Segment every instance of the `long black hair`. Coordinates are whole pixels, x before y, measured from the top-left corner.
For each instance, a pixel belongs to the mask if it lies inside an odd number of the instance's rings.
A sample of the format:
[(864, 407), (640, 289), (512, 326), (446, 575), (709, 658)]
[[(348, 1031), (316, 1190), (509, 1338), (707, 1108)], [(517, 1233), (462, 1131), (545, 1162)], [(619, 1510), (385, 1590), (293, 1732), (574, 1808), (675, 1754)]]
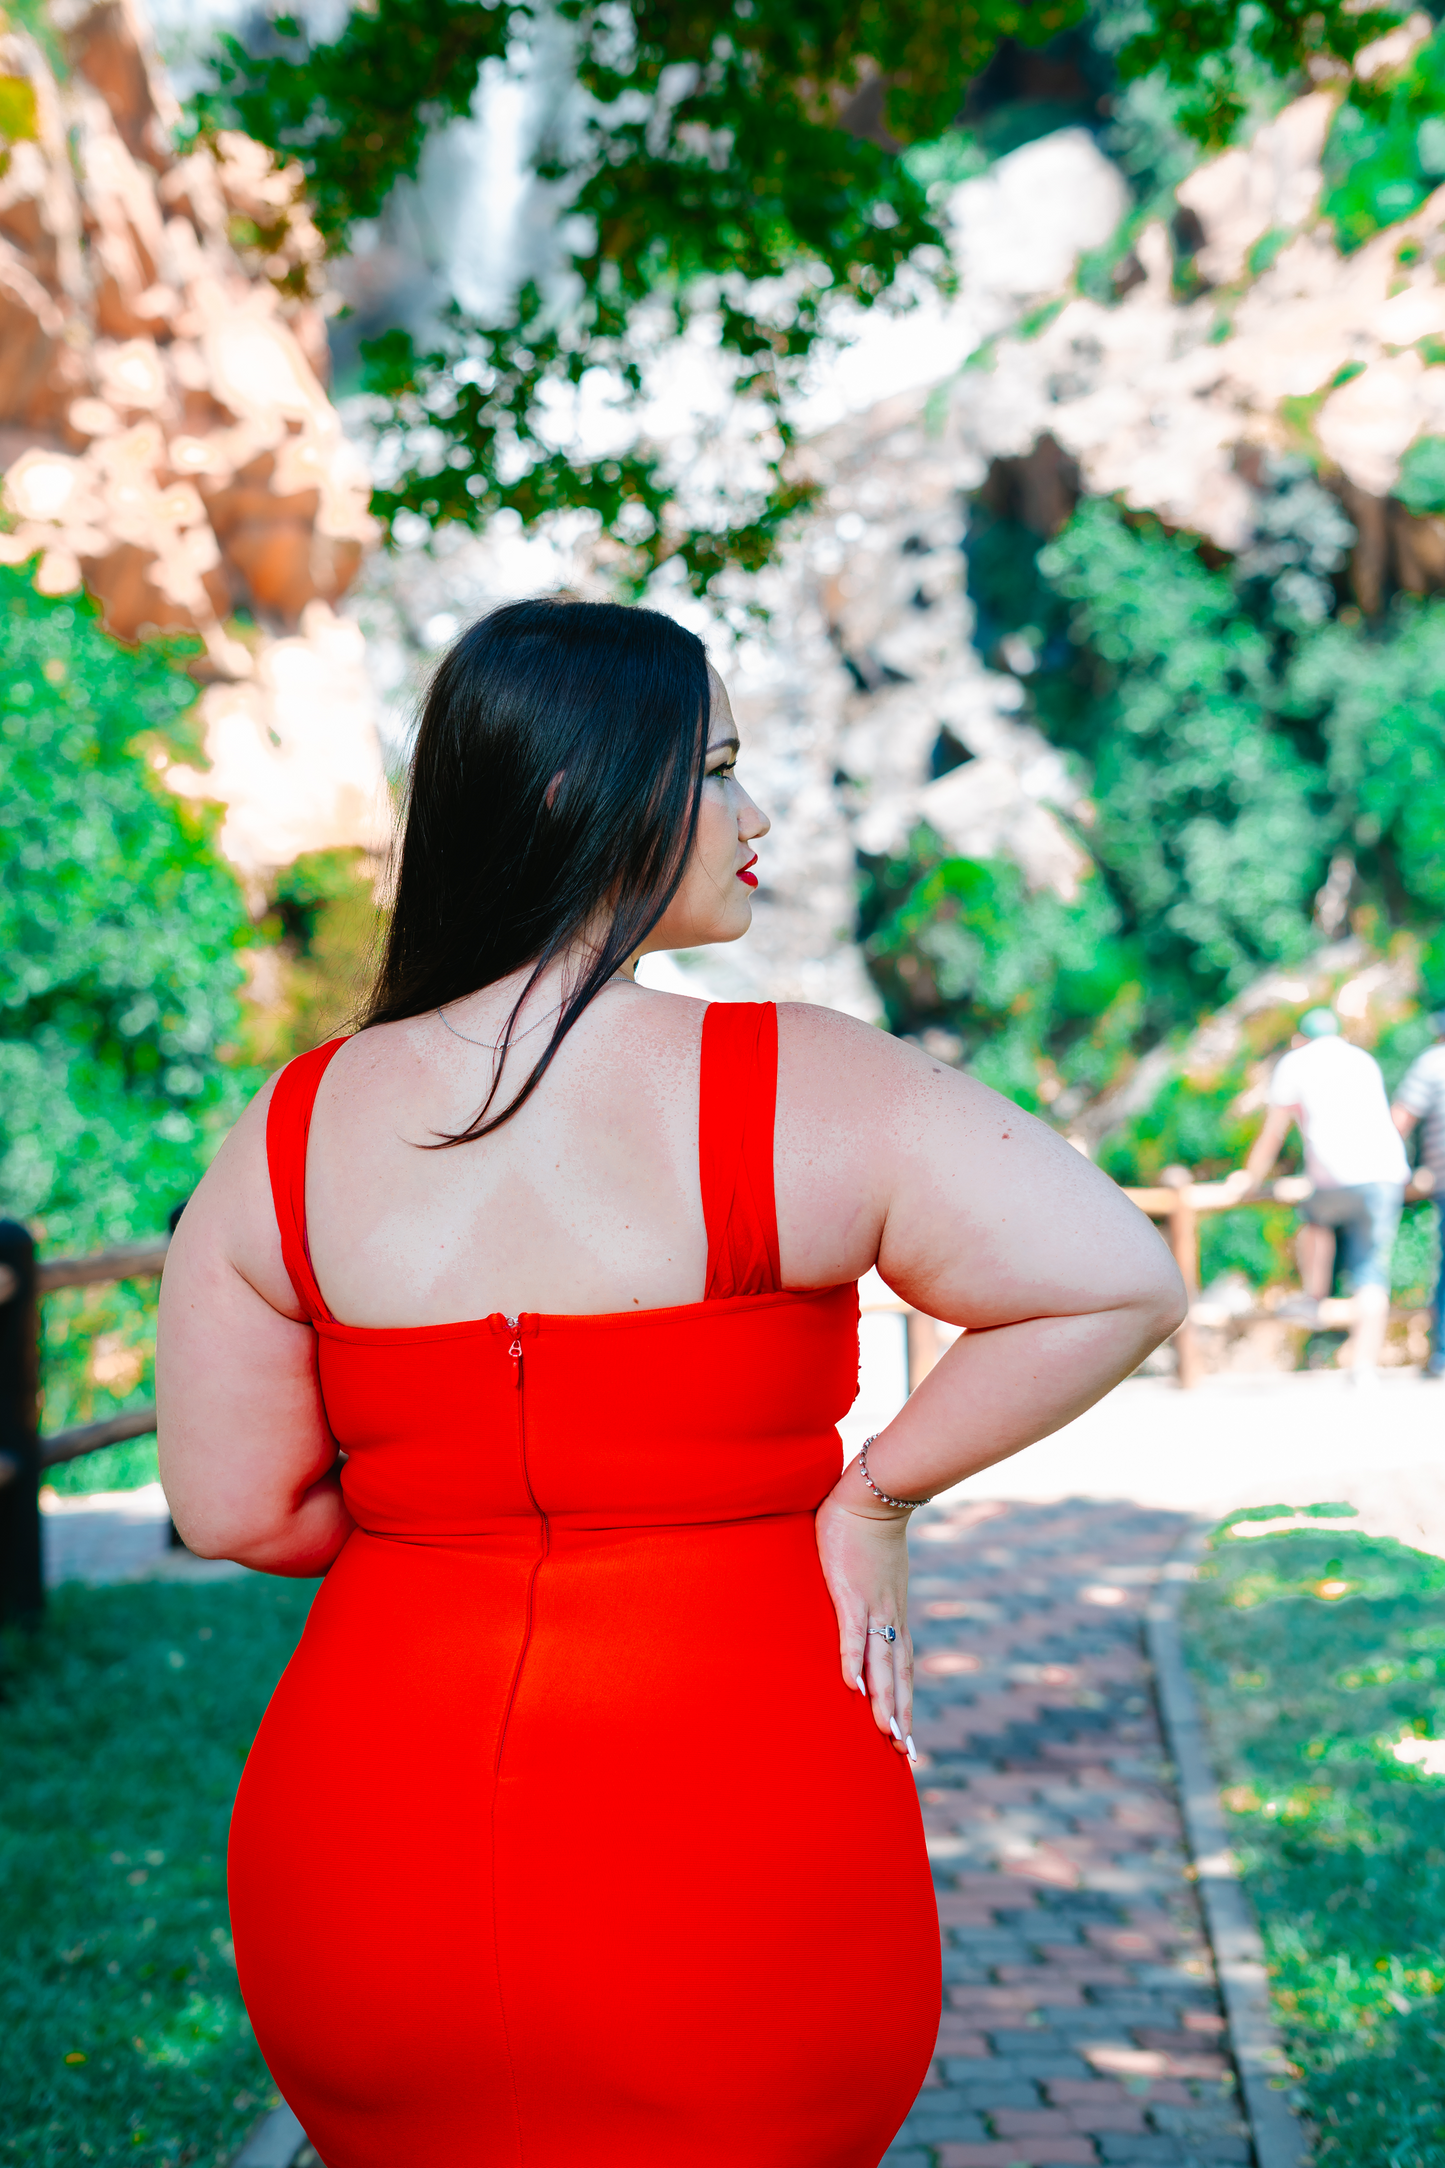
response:
[[(393, 912), (362, 1028), (438, 1010), (529, 965), (531, 970), (504, 1027), (488, 1099), (466, 1129), (440, 1139), (443, 1146), (475, 1141), (508, 1120), (530, 1098), (572, 1025), (659, 920), (677, 890), (695, 839), (708, 733), (709, 691), (705, 650), (696, 636), (659, 612), (549, 597), (500, 606), (461, 635), (440, 664), (426, 698), (412, 762)], [(491, 1115), (517, 1016), (536, 979), (590, 929), (597, 944), (566, 993), (546, 1047), (505, 1110)]]

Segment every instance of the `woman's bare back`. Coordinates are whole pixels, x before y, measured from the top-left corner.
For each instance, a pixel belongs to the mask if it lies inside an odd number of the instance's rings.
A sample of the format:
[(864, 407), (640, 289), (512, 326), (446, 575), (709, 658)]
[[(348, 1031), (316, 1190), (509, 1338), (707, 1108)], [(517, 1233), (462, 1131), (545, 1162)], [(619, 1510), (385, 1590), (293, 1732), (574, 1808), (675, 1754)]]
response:
[[(603, 1313), (688, 1304), (703, 1298), (707, 1248), (698, 1178), (699, 1073), (704, 1003), (617, 982), (592, 1004), (568, 1035), (535, 1094), (507, 1124), (476, 1142), (441, 1151), (417, 1148), (465, 1126), (485, 1097), (507, 1004), (492, 991), (449, 1012), (373, 1028), (350, 1042), (330, 1065), (318, 1095), (308, 1152), (307, 1208), (313, 1264), (334, 1316), (354, 1326), (414, 1326), (520, 1312)], [(831, 1013), (786, 1005), (780, 1013), (779, 1100), (775, 1157), (784, 1280), (789, 1286), (826, 1286), (864, 1273), (876, 1257), (881, 1211), (871, 1206), (866, 1150), (819, 1089), (815, 1071), (880, 1036)], [(512, 1057), (511, 1074), (525, 1075), (535, 1036)]]

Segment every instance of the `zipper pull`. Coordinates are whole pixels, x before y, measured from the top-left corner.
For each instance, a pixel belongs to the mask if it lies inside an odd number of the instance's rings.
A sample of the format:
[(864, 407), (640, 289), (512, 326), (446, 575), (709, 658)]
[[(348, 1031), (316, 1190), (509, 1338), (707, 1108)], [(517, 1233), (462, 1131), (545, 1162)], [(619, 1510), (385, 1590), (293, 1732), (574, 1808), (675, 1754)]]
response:
[(519, 1317), (508, 1317), (504, 1320), (513, 1332), (513, 1340), (508, 1352), (513, 1364), (515, 1389), (520, 1390), (522, 1381), (522, 1359), (523, 1353), (519, 1330)]

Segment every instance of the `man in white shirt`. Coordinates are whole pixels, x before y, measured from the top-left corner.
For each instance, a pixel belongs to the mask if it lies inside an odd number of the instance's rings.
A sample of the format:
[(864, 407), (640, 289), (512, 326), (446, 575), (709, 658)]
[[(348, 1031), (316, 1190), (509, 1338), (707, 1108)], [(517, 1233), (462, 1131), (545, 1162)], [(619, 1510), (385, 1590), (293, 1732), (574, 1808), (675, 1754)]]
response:
[(1339, 1022), (1331, 1010), (1319, 1008), (1305, 1012), (1290, 1048), (1273, 1070), (1266, 1121), (1243, 1169), (1228, 1179), (1239, 1197), (1260, 1186), (1270, 1171), (1292, 1123), (1301, 1129), (1307, 1175), (1314, 1187), (1304, 1204), (1296, 1254), (1310, 1312), (1330, 1293), (1337, 1242), (1353, 1292), (1352, 1332), (1347, 1351), (1355, 1384), (1374, 1382), (1388, 1316), (1391, 1256), (1410, 1168), (1393, 1119), (1381, 1072), (1373, 1057), (1339, 1037)]
[(1419, 1187), (1433, 1193), (1442, 1253), (1432, 1304), (1431, 1353), (1423, 1374), (1429, 1378), (1445, 1378), (1445, 1010), (1432, 1015), (1430, 1021), (1436, 1033), (1436, 1043), (1415, 1060), (1396, 1092), (1391, 1114), (1402, 1137), (1407, 1137), (1419, 1122), (1421, 1127)]

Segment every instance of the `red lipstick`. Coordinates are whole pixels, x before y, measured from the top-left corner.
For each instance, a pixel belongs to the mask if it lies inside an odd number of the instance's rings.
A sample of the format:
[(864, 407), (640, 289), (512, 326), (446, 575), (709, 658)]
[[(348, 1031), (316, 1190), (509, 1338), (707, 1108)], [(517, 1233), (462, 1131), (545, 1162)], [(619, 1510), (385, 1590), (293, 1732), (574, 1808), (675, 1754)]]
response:
[(758, 860), (757, 854), (754, 854), (745, 867), (738, 869), (737, 878), (751, 888), (756, 888), (758, 884), (758, 877), (749, 869), (757, 864)]

